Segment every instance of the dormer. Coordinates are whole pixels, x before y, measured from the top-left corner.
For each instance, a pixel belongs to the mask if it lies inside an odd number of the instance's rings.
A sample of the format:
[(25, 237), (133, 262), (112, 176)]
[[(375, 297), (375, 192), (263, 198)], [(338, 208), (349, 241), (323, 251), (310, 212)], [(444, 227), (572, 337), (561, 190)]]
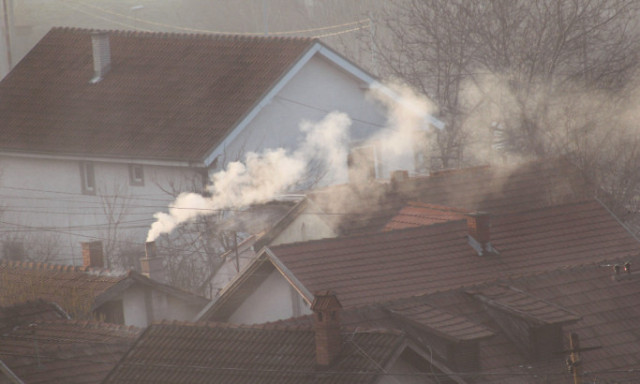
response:
[(467, 292), (483, 304), (488, 314), (502, 330), (505, 334), (521, 351), (524, 355), (534, 360), (545, 360), (557, 358), (557, 353), (563, 350), (563, 326), (577, 322), (581, 319), (579, 315), (567, 309), (537, 297), (511, 286), (498, 285)]
[(414, 339), (423, 340), (426, 345), (450, 370), (458, 372), (472, 372), (480, 369), (479, 358), (479, 342), (494, 335), (492, 331), (482, 325), (476, 324), (465, 317), (454, 315), (426, 304), (413, 301), (409, 301), (402, 303), (396, 303), (386, 308), (394, 318), (408, 325), (410, 329), (404, 327), (406, 332), (413, 335)]

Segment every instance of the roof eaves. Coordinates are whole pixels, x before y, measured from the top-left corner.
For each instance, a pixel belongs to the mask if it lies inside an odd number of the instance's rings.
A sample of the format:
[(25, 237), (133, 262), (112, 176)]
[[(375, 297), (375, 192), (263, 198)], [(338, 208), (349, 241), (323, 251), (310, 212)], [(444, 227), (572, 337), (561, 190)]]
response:
[(287, 280), (298, 293), (310, 304), (313, 302), (314, 296), (297, 278), (285, 264), (267, 247), (265, 247), (264, 251), (267, 256), (274, 265)]
[(205, 305), (208, 301), (206, 298), (170, 285), (159, 282), (132, 270), (130, 273), (130, 278), (135, 281), (141, 284), (179, 298), (186, 301), (190, 304), (200, 305)]
[[(267, 262), (272, 265), (263, 248), (252, 261), (248, 264), (223, 288), (218, 297), (213, 299), (194, 317), (193, 322), (206, 321), (212, 321), (209, 317), (217, 312), (229, 302), (232, 296), (236, 295), (242, 285), (253, 276), (253, 275), (261, 266)], [(266, 279), (266, 275), (259, 278)]]
[(306, 64), (320, 49), (321, 44), (317, 41), (312, 41), (308, 48), (303, 52), (298, 60), (294, 62), (272, 86), (272, 87), (264, 93), (257, 101), (239, 120), (224, 138), (213, 148), (209, 152), (203, 162), (208, 168), (215, 161), (217, 157), (224, 153), (227, 146), (237, 138), (244, 129), (258, 114), (284, 87)]
[(271, 229), (257, 240), (254, 245), (256, 249), (261, 249), (266, 246), (277, 237), (298, 217), (303, 213), (305, 209), (310, 203), (309, 199), (306, 196), (294, 205), (276, 224), (271, 227)]

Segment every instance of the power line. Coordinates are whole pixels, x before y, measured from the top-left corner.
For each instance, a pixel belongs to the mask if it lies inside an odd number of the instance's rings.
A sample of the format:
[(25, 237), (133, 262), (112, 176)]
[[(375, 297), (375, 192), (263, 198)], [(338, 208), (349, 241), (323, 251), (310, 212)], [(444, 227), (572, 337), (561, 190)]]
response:
[[(184, 27), (172, 24), (163, 23), (132, 16), (114, 11), (88, 3), (85, 2), (81, 3), (76, 3), (76, 6), (82, 6), (95, 9), (96, 10), (117, 17), (132, 20), (136, 23), (140, 22), (145, 24), (188, 32), (214, 34), (228, 34), (250, 36), (259, 36), (264, 35), (264, 32), (244, 32), (240, 33), (231, 31), (225, 31)], [(359, 27), (350, 28), (346, 30), (317, 35), (311, 37), (318, 38), (322, 38), (352, 32), (357, 30), (369, 28), (370, 19), (361, 19), (354, 21), (345, 23), (319, 27), (296, 30), (269, 32), (270, 35), (293, 35), (324, 31), (357, 25)], [(108, 21), (112, 20), (102, 16), (83, 11), (78, 8), (72, 8), (79, 11)], [(134, 29), (141, 29), (134, 26), (116, 21), (112, 22)], [(62, 3), (71, 3), (67, 0)], [(151, 31), (147, 29), (142, 29), (145, 31)]]

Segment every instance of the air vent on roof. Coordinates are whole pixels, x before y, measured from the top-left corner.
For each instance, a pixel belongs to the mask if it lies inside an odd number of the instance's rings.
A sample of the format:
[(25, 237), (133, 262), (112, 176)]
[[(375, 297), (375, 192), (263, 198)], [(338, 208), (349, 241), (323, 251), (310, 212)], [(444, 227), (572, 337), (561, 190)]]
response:
[(94, 32), (92, 35), (92, 46), (94, 70), (94, 76), (90, 82), (94, 84), (102, 80), (111, 67), (111, 57), (109, 39), (107, 32)]

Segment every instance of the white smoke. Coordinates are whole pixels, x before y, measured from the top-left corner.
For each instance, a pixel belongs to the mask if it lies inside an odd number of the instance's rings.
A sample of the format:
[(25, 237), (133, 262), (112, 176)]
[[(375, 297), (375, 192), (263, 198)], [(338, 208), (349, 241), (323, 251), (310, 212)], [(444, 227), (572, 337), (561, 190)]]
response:
[[(148, 234), (147, 241), (154, 241), (160, 234), (169, 233), (178, 225), (193, 220), (199, 216), (212, 214), (224, 209), (240, 209), (253, 204), (264, 203), (286, 192), (311, 172), (313, 167), (330, 172), (322, 175), (322, 183), (328, 185), (348, 178), (346, 164), (351, 120), (345, 113), (332, 112), (319, 122), (301, 122), (300, 129), (306, 137), (297, 150), (290, 152), (282, 148), (248, 153), (243, 162), (231, 162), (225, 169), (212, 175), (208, 191), (211, 196), (207, 197), (194, 193), (181, 193), (170, 207), (168, 213), (159, 212), (154, 215), (155, 220)], [(375, 146), (386, 163), (391, 164), (398, 164), (407, 159), (413, 160), (413, 150), (416, 146), (416, 131), (424, 131), (429, 117), (435, 109), (429, 100), (417, 94), (409, 87), (393, 84), (388, 87), (379, 87), (371, 92), (372, 97), (383, 104), (388, 114), (387, 126), (368, 140), (365, 144)]]
[(266, 150), (260, 153), (253, 152), (246, 154), (244, 162), (231, 162), (225, 169), (212, 175), (208, 191), (211, 197), (205, 197), (196, 193), (181, 193), (169, 208), (169, 213), (159, 212), (154, 215), (155, 221), (148, 232), (147, 241), (155, 241), (159, 235), (170, 232), (180, 224), (193, 220), (199, 216), (213, 214), (222, 209), (239, 209), (254, 204), (266, 202), (285, 192), (303, 178), (312, 162), (320, 163), (321, 167), (333, 171), (326, 178), (342, 178), (347, 151), (348, 133), (351, 121), (345, 113), (333, 112), (317, 123), (305, 122), (301, 123), (301, 131), (306, 134), (305, 140), (297, 150), (291, 153), (283, 148)]
[(410, 87), (397, 81), (388, 83), (385, 85), (391, 92), (383, 92), (383, 88), (372, 89), (371, 96), (383, 104), (387, 111), (387, 129), (381, 131), (371, 139), (375, 142), (380, 142), (384, 144), (380, 148), (383, 157), (393, 163), (395, 158), (404, 156), (415, 147), (416, 132), (427, 130), (428, 120), (434, 113), (436, 108), (426, 96), (418, 94)]

